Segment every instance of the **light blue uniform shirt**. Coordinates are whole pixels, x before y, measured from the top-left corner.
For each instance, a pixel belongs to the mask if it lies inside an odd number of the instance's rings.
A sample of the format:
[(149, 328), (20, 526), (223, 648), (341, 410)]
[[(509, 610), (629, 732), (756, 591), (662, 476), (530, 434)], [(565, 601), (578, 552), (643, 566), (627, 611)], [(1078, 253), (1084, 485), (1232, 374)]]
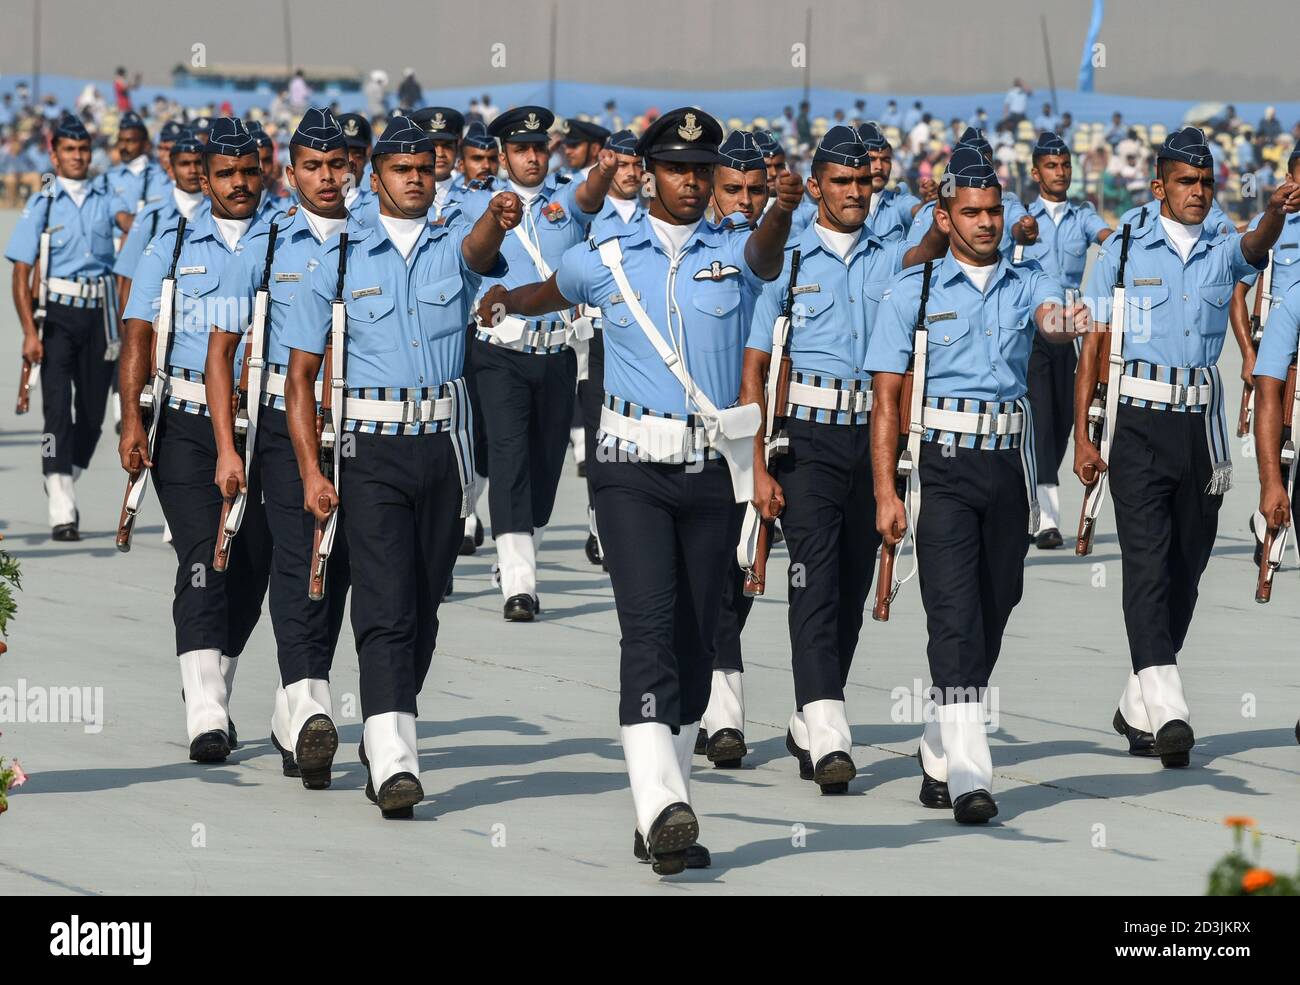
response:
[[(1011, 228), (1028, 213), (1024, 206), (1017, 197), (1007, 192), (1002, 193), (1004, 231), (999, 249), (1007, 258), (1011, 257), (1015, 244), (1011, 237)], [(933, 216), (936, 202), (932, 200), (924, 205), (917, 211), (905, 241), (909, 247), (918, 245), (933, 223)]]
[(1077, 206), (1067, 201), (1060, 213), (1059, 222), (1053, 222), (1043, 200), (1039, 198), (1029, 205), (1028, 212), (1038, 222), (1038, 240), (1033, 244), (1024, 247), (1023, 259), (1037, 261), (1044, 271), (1056, 279), (1066, 288), (1080, 288), (1089, 247), (1106, 227), (1106, 223), (1090, 205)]
[[(1036, 326), (1033, 315), (1042, 302), (1063, 300), (1063, 287), (1032, 261), (1014, 265), (1004, 257), (1000, 258), (982, 295), (950, 253), (934, 264), (927, 309), (928, 344), (925, 389), (926, 399), (951, 398), (1003, 402), (1016, 400), (1026, 395), (1029, 358)], [(924, 264), (907, 268), (892, 281), (881, 303), (865, 356), (869, 372), (905, 373), (910, 363), (923, 279)]]
[[(145, 249), (154, 237), (166, 229), (174, 229), (181, 215), (170, 186), (162, 200), (145, 206), (137, 216), (120, 249), (113, 267), (113, 272), (121, 277), (134, 278), (134, 272)], [(201, 214), (210, 210), (210, 199), (204, 198), (196, 208), (190, 222), (197, 221)]]
[[(226, 266), (243, 253), (264, 258), (269, 227), (254, 218), (232, 251), (226, 244), (210, 210), (206, 210), (187, 225), (177, 266), (175, 310), (173, 324), (174, 338), (168, 365), (170, 371), (182, 370), (200, 374), (204, 371), (211, 328), (228, 315), (226, 308), (240, 303), (240, 299), (225, 297), (219, 289)], [(146, 247), (136, 268), (130, 295), (123, 318), (152, 322), (158, 317), (162, 282), (166, 276), (174, 250), (176, 230), (173, 226), (162, 230)]]
[[(1127, 309), (1123, 355), (1126, 362), (1141, 360), (1158, 366), (1193, 368), (1214, 366), (1220, 357), (1229, 316), (1229, 303), (1235, 283), (1257, 268), (1245, 260), (1241, 248), (1242, 234), (1212, 232), (1209, 223), (1202, 225), (1201, 233), (1185, 264), (1167, 238), (1159, 217), (1139, 229), (1133, 228), (1125, 274)], [(1091, 273), (1085, 294), (1093, 301), (1095, 320), (1108, 323), (1123, 234), (1108, 238)]]
[(865, 364), (868, 342), (880, 301), (890, 281), (900, 270), (907, 248), (902, 242), (883, 243), (864, 227), (846, 262), (827, 249), (812, 224), (793, 242), (787, 244), (781, 276), (766, 285), (758, 298), (748, 334), (747, 347), (771, 353), (773, 326), (783, 307), (789, 285), (792, 254), (797, 247), (801, 254), (788, 349), (794, 371), (824, 375), (847, 381), (870, 379)]
[(170, 183), (164, 170), (151, 159), (139, 175), (132, 173), (126, 165), (116, 165), (106, 171), (104, 176), (115, 216), (120, 211), (134, 216), (141, 207), (141, 199), (147, 205), (161, 201), (168, 190)]
[[(1300, 213), (1286, 215), (1282, 232), (1273, 247), (1273, 267), (1271, 292), (1275, 298), (1279, 298), (1288, 291), (1291, 286), (1300, 280)], [(1253, 287), (1258, 278), (1259, 272), (1253, 270), (1242, 282)], [(1250, 221), (1249, 230), (1255, 230), (1262, 216), (1261, 212)]]
[[(361, 230), (356, 239), (349, 239), (343, 296), (348, 316), (346, 375), (348, 388), (431, 388), (462, 377), (467, 327), (471, 320), (472, 302), (483, 277), (466, 264), (461, 246), (471, 227), (462, 223), (451, 227), (427, 225), (414, 245), (409, 263), (391, 240), (381, 223)], [(284, 347), (323, 354), (331, 328), (331, 303), (336, 293), (338, 270), (338, 241), (335, 237), (314, 256), (315, 264), (290, 305), (279, 340)]]
[[(685, 244), (674, 267), (651, 226), (649, 216), (644, 214), (620, 229), (610, 224), (604, 229), (621, 243), (623, 271), (661, 337), (671, 346), (679, 341), (687, 371), (718, 408), (730, 407), (738, 400), (743, 346), (749, 327), (743, 318), (743, 296), (761, 291), (764, 281), (750, 269), (744, 255), (747, 238), (702, 220)], [(600, 307), (604, 316), (605, 368), (604, 386), (607, 393), (661, 413), (686, 414), (698, 409), (687, 405), (685, 393), (633, 317), (614, 279), (590, 241), (568, 249), (556, 270), (557, 286), (571, 303)], [(670, 323), (670, 296), (676, 311)]]
[(1300, 292), (1293, 283), (1287, 290), (1282, 302), (1273, 308), (1265, 325), (1258, 351), (1254, 371), (1256, 376), (1266, 376), (1285, 381), (1289, 367), (1296, 359), (1297, 347), (1300, 342)]
[(912, 226), (914, 217), (913, 210), (921, 200), (902, 188), (886, 189), (881, 192), (875, 213), (868, 218), (868, 226), (872, 234), (884, 244), (904, 240)]
[[(317, 240), (306, 217), (306, 210), (300, 206), (293, 216), (282, 216), (279, 221), (269, 284), (270, 303), (267, 321), (266, 362), (287, 368), (290, 348), (284, 342), (285, 328), (294, 305), (309, 287), (309, 276), (321, 262), (317, 258), (327, 245)], [(241, 303), (230, 307), (215, 323), (220, 330), (243, 334), (251, 324), (254, 297), (261, 284), (266, 258), (264, 240), (262, 252), (245, 251), (226, 265), (221, 282), (221, 296), (228, 298), (239, 298)], [(345, 230), (350, 240), (361, 238), (367, 229), (350, 216)]]
[(39, 192), (32, 194), (19, 218), (6, 248), (5, 255), (10, 261), (34, 264), (38, 257), (42, 226), (51, 233), (49, 276), (68, 279), (79, 277), (96, 277), (112, 271), (114, 253), (113, 236), (117, 228), (110, 207), (110, 199), (101, 181), (87, 181), (87, 194), (79, 208), (56, 178), (52, 187), (56, 189), (52, 198)]

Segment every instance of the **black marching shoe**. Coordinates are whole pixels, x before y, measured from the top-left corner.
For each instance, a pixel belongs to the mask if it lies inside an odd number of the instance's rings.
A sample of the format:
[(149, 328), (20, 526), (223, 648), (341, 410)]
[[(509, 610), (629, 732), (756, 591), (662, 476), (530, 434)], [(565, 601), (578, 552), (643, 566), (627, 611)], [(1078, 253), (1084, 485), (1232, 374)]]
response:
[(77, 542), (81, 540), (77, 523), (65, 523), (53, 527), (52, 532), (52, 540), (59, 542)]
[(603, 565), (603, 558), (600, 549), (599, 542), (594, 534), (589, 534), (585, 544), (585, 553), (589, 562), (594, 565)]
[(823, 795), (834, 795), (847, 793), (849, 782), (856, 777), (856, 769), (850, 756), (843, 751), (835, 751), (824, 756), (818, 761), (814, 770), (813, 780), (818, 784)]
[[(686, 869), (702, 869), (711, 867), (711, 855), (705, 846), (697, 844), (692, 844), (685, 849)], [(634, 856), (639, 862), (646, 863), (651, 862), (651, 857), (645, 846), (645, 842), (638, 829), (634, 834)]]
[(301, 775), (300, 770), (292, 752), (283, 747), (272, 732), (271, 739), (272, 746), (282, 755), (282, 772), (284, 776), (289, 777), (297, 778)]
[(1155, 746), (1155, 738), (1152, 733), (1139, 730), (1128, 724), (1121, 711), (1117, 708), (1112, 724), (1114, 731), (1128, 740), (1130, 756), (1151, 757), (1156, 755)]
[(540, 612), (540, 607), (538, 597), (525, 594), (519, 594), (509, 598), (504, 605), (504, 620), (515, 622), (522, 622), (533, 621), (536, 613)]
[(950, 809), (952, 805), (947, 783), (931, 777), (925, 770), (921, 754), (918, 748), (917, 760), (922, 770), (923, 778), (919, 798), (921, 805), (927, 808), (938, 809)]
[(989, 791), (978, 789), (959, 796), (953, 803), (952, 807), (955, 820), (961, 824), (984, 824), (999, 813), (997, 807)]
[(1163, 725), (1156, 734), (1154, 742), (1154, 752), (1161, 757), (1162, 766), (1166, 768), (1186, 768), (1190, 762), (1190, 750), (1194, 747), (1195, 741), (1193, 730), (1187, 722), (1179, 720), (1172, 720)]
[(189, 757), (192, 761), (203, 763), (216, 763), (223, 762), (229, 757), (231, 750), (230, 742), (226, 732), (219, 730), (213, 730), (204, 733), (195, 738), (190, 744)]
[(238, 749), (240, 745), (239, 742), (236, 727), (232, 720), (228, 718), (228, 726), (227, 733), (230, 746), (232, 750)]
[(707, 739), (706, 757), (716, 768), (737, 769), (741, 767), (743, 758), (748, 752), (742, 732), (733, 728), (722, 728)]
[(801, 780), (814, 780), (814, 769), (809, 752), (797, 745), (792, 733), (788, 728), (786, 739), (786, 748), (790, 755), (797, 759), (799, 766), (799, 775)]
[(370, 801), (380, 807), (383, 819), (411, 819), (414, 815), (414, 806), (423, 799), (424, 793), (419, 780), (408, 772), (395, 774), (383, 783), (377, 794), (374, 789), (369, 770), (369, 763), (362, 742), (359, 746), (359, 757), (367, 771), (367, 782), (364, 794)]
[(694, 755), (707, 755), (708, 737), (707, 731), (703, 728), (698, 729), (694, 750)]
[(1035, 544), (1038, 549), (1048, 550), (1062, 547), (1064, 542), (1059, 529), (1053, 527), (1040, 531), (1035, 538)]
[(333, 759), (338, 747), (337, 728), (327, 715), (318, 713), (307, 720), (300, 731), (295, 748), (294, 760), (304, 787), (311, 790), (327, 789), (331, 783), (331, 772)]
[(646, 842), (646, 849), (652, 861), (653, 871), (659, 875), (673, 875), (682, 872), (688, 865), (688, 849), (697, 842), (699, 831), (698, 819), (688, 803), (676, 802), (664, 808), (652, 824)]
[(476, 525), (475, 531), (473, 535), (465, 534), (458, 552), (459, 556), (467, 556), (475, 554), (478, 547), (482, 545), (484, 540), (484, 532), (482, 523), (478, 521), (477, 515), (475, 513)]

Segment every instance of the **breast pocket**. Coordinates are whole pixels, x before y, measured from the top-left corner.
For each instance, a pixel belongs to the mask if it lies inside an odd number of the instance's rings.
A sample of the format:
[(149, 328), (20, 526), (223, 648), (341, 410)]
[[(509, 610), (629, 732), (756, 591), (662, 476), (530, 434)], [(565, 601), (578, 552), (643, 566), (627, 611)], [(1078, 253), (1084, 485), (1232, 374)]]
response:
[(348, 321), (348, 344), (355, 347), (360, 353), (375, 356), (390, 352), (397, 348), (400, 332), (397, 319), (389, 317), (394, 310), (394, 298), (385, 294), (350, 299), (346, 301)]
[(176, 288), (180, 305), (180, 331), (206, 334), (212, 325), (237, 322), (237, 317), (230, 317), (230, 313), (219, 309), (224, 300), (216, 293), (221, 279), (214, 270), (206, 269), (201, 272), (189, 274), (178, 274)]
[(962, 318), (952, 318), (928, 324), (928, 337), (929, 345), (954, 352), (952, 348), (968, 336), (970, 331), (970, 323), (968, 319)]
[(1063, 273), (1070, 282), (1075, 283), (1081, 282), (1086, 264), (1087, 244), (1073, 243), (1064, 244), (1061, 251)]
[[(1126, 303), (1124, 333), (1124, 346), (1131, 342), (1140, 344), (1155, 339), (1164, 339), (1168, 333), (1164, 324), (1171, 315), (1168, 307), (1169, 289), (1164, 285), (1135, 285), (1125, 290)], [(1129, 358), (1141, 358), (1139, 352)]]
[(463, 308), (462, 294), (463, 290), (463, 279), (457, 274), (422, 285), (416, 289), (416, 296), (420, 327), (425, 338), (432, 339), (455, 334), (464, 330), (468, 317)]
[(693, 346), (703, 351), (722, 351), (736, 346), (740, 339), (740, 290), (738, 284), (721, 284), (693, 291), (690, 305), (700, 317), (692, 318), (692, 328), (698, 326), (698, 330), (690, 332)]

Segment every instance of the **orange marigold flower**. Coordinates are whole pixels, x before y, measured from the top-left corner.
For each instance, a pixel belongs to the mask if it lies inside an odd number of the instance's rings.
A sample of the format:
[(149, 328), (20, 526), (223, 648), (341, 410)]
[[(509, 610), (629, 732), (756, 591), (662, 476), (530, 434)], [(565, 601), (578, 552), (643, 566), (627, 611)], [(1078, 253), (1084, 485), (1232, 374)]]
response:
[(1275, 882), (1275, 877), (1270, 870), (1255, 868), (1246, 872), (1242, 878), (1242, 888), (1248, 893), (1252, 893), (1267, 887)]
[(1225, 826), (1238, 828), (1249, 827), (1254, 827), (1256, 823), (1254, 819), (1246, 816), (1229, 816), (1224, 819)]

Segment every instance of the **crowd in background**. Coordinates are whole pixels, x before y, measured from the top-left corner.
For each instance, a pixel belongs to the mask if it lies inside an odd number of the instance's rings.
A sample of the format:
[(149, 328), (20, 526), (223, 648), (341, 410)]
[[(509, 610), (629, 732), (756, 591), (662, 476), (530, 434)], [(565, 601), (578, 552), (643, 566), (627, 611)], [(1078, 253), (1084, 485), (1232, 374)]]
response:
[[(831, 114), (814, 116), (807, 102), (787, 106), (770, 118), (723, 120), (728, 130), (766, 128), (784, 145), (791, 166), (804, 172), (819, 136), (836, 123), (878, 122), (895, 148), (894, 181), (916, 190), (924, 179), (940, 179), (958, 135), (969, 125), (986, 131), (1004, 187), (1027, 202), (1037, 193), (1031, 178), (1030, 150), (1038, 132), (1051, 129), (1061, 135), (1076, 154), (1071, 200), (1089, 200), (1108, 218), (1149, 199), (1155, 148), (1166, 136), (1165, 126), (1126, 120), (1116, 111), (1109, 121), (1076, 121), (1016, 78), (999, 107), (974, 106), (968, 118), (941, 119), (928, 112), (920, 99), (902, 108), (893, 99), (881, 106), (861, 97), (849, 108), (835, 108)], [(1300, 139), (1300, 120), (1287, 130), (1271, 107), (1254, 124), (1239, 117), (1234, 107), (1227, 104), (1203, 119), (1187, 120), (1206, 129), (1216, 166), (1217, 193), (1223, 209), (1243, 220), (1256, 212), (1285, 174), (1287, 157)], [(40, 175), (50, 170), (46, 134), (63, 109), (50, 95), (35, 99), (27, 85), (21, 83), (0, 95), (0, 207), (15, 207), (40, 186)], [(133, 100), (135, 82), (119, 67), (107, 99), (93, 83), (85, 86), (72, 109), (80, 115), (93, 137), (92, 173), (101, 173), (114, 163), (112, 141), (120, 114), (131, 108), (143, 116), (154, 135), (165, 121), (234, 115), (229, 103), (189, 107), (160, 96), (137, 105)], [(362, 91), (375, 132), (382, 132), (385, 116), (437, 101), (435, 93), (426, 95), (412, 68), (406, 68), (395, 87), (385, 72), (375, 69), (363, 80)], [(287, 163), (287, 141), (276, 137), (290, 133), (304, 110), (318, 100), (301, 69), (265, 106), (252, 109), (247, 118), (260, 122), (275, 141), (282, 163)], [(656, 107), (625, 115), (611, 98), (600, 109), (579, 115), (613, 131), (627, 127), (639, 132), (659, 114)], [(467, 120), (488, 123), (502, 111), (487, 92), (465, 106)]]

